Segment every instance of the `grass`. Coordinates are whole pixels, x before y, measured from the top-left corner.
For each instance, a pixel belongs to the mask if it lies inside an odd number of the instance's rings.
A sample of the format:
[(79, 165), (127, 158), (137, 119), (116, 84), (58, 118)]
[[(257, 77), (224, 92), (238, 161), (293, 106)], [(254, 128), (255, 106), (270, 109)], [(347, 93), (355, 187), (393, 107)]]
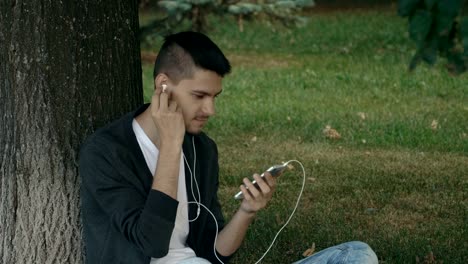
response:
[[(211, 18), (213, 27), (209, 34), (226, 54), (233, 64), (233, 72), (224, 81), (224, 90), (217, 102), (217, 116), (210, 121), (205, 131), (218, 143), (220, 158), (220, 199), (228, 220), (239, 206), (232, 198), (243, 178), (279, 162), (294, 159), (302, 161), (306, 169), (306, 186), (299, 208), (290, 224), (282, 233), (263, 263), (290, 263), (301, 258), (301, 254), (314, 243), (318, 250), (346, 241), (359, 240), (366, 242), (375, 250), (381, 263), (440, 263), (466, 263), (468, 243), (468, 74), (457, 77), (448, 75), (442, 59), (433, 69), (421, 64), (411, 75), (406, 70), (415, 46), (408, 40), (406, 21), (391, 12), (343, 12), (311, 15), (307, 27), (290, 29), (258, 23), (247, 24), (243, 33), (239, 32), (233, 20)], [(301, 174), (298, 165), (279, 179), (275, 198), (267, 209), (259, 213), (233, 263), (254, 263), (263, 253), (291, 211), (301, 186)], [(151, 64), (143, 66), (146, 101), (151, 93)], [(341, 134), (341, 140), (326, 139), (322, 131), (328, 124)], [(149, 45), (159, 49), (161, 39), (157, 39)]]

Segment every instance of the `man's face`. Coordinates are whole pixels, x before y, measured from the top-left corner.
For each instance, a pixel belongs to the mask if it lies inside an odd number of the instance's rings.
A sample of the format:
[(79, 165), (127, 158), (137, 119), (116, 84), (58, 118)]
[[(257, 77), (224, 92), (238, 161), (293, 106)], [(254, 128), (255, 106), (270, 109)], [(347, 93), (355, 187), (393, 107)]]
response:
[(200, 133), (203, 127), (211, 116), (215, 115), (215, 100), (222, 90), (222, 78), (216, 73), (212, 71), (196, 69), (193, 78), (181, 80), (177, 85), (170, 87), (172, 96), (172, 100), (175, 100), (182, 111), (184, 119), (186, 131), (193, 134)]

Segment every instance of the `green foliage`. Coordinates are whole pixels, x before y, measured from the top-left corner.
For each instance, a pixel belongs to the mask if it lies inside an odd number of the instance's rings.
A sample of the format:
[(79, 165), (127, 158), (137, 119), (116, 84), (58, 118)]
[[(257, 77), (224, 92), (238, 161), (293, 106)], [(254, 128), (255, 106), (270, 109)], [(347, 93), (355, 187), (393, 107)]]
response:
[[(402, 16), (409, 16), (411, 13), (417, 6), (420, 1), (421, 0), (409, 0), (405, 1), (399, 1), (398, 8), (398, 13)], [(437, 0), (432, 0), (435, 1)], [(428, 0), (427, 2), (429, 2)]]
[(161, 1), (160, 0), (159, 5), (163, 7), (167, 10), (168, 14), (173, 14), (182, 13), (190, 10), (192, 6), (189, 3), (177, 1)]
[(250, 3), (236, 3), (238, 4), (230, 5), (228, 8), (228, 12), (235, 15), (243, 15), (260, 12), (262, 9), (263, 8), (259, 5), (254, 4)]
[(163, 0), (156, 3), (164, 10), (162, 17), (151, 22), (142, 28), (141, 34), (144, 36), (153, 33), (159, 29), (156, 33), (163, 34), (173, 31), (180, 25), (186, 25), (186, 28), (197, 31), (206, 31), (210, 28), (207, 22), (207, 15), (215, 15), (219, 16), (230, 15), (236, 17), (238, 25), (240, 31), (243, 31), (243, 20), (260, 19), (270, 21), (278, 21), (288, 26), (293, 25), (301, 25), (305, 23), (306, 19), (298, 14), (302, 9), (314, 6), (314, 0), (236, 0), (232, 1), (206, 0)]
[(416, 44), (416, 52), (411, 60), (409, 67), (410, 71), (414, 70), (422, 60), (432, 66), (436, 63), (438, 55), (447, 58), (448, 62), (447, 69), (454, 74), (459, 74), (466, 71), (468, 64), (468, 18), (462, 14), (463, 4), (463, 0), (398, 0), (398, 14), (403, 17), (408, 17), (409, 23), (409, 33), (410, 37)]

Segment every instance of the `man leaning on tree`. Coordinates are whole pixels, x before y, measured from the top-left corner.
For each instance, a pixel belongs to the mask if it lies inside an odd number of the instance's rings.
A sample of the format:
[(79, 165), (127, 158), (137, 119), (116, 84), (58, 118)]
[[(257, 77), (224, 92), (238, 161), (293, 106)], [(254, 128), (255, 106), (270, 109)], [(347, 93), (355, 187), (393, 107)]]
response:
[[(216, 143), (202, 132), (203, 126), (215, 113), (215, 101), (222, 91), (222, 80), (231, 70), (230, 64), (220, 49), (204, 34), (192, 32), (180, 32), (166, 37), (156, 59), (154, 69), (154, 92), (150, 104), (146, 104), (95, 132), (82, 146), (79, 166), (82, 183), (82, 214), (86, 257), (87, 263), (127, 263), (131, 264), (182, 263), (226, 263), (241, 245), (249, 226), (259, 210), (263, 209), (272, 198), (275, 187), (275, 180), (268, 172), (263, 180), (257, 173), (252, 176), (259, 183), (257, 188), (245, 177), (240, 188), (244, 196), (239, 208), (228, 223), (225, 222), (217, 195), (219, 179), (218, 153)], [(377, 256), (366, 243), (354, 241), (328, 248), (295, 263), (307, 264), (314, 263), (377, 263)]]

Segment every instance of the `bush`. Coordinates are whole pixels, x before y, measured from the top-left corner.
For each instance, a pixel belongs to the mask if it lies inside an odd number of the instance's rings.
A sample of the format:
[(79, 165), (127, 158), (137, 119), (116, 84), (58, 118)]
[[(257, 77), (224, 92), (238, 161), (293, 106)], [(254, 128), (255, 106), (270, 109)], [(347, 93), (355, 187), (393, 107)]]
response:
[(455, 74), (459, 74), (466, 71), (468, 66), (468, 16), (462, 12), (464, 0), (399, 0), (398, 5), (398, 14), (403, 17), (408, 17), (409, 23), (409, 33), (410, 37), (416, 44), (417, 48), (416, 52), (411, 60), (409, 67), (410, 71), (414, 70), (419, 63), (423, 61), (431, 65), (435, 64), (438, 55), (447, 58), (448, 62), (447, 67), (450, 72)]

